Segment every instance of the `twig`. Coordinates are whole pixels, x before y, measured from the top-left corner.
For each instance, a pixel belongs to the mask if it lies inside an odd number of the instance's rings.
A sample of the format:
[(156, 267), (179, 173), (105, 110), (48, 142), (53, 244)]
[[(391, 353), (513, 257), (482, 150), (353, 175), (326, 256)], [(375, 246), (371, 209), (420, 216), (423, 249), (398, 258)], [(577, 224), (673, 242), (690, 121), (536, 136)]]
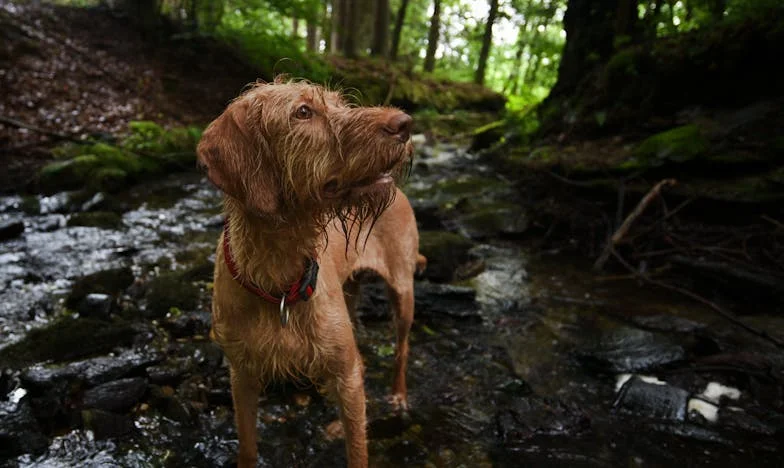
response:
[(64, 134), (44, 129), (12, 118), (0, 115), (0, 122), (9, 125), (19, 128), (23, 128), (54, 138), (68, 140), (76, 142), (82, 142), (76, 136)]
[(780, 229), (784, 230), (784, 224), (766, 215), (761, 215), (761, 218), (773, 224), (779, 229)]
[(595, 263), (593, 268), (597, 271), (602, 269), (609, 258), (614, 248), (623, 238), (631, 227), (634, 222), (642, 213), (645, 209), (660, 193), (664, 186), (671, 186), (677, 183), (675, 179), (664, 179), (656, 184), (640, 201), (634, 209), (626, 218), (623, 223), (611, 237), (602, 253)]
[(673, 291), (697, 301), (711, 308), (724, 318), (733, 324), (745, 330), (770, 342), (778, 348), (784, 348), (784, 342), (770, 335), (766, 332), (755, 328), (742, 321), (731, 312), (724, 309), (715, 303), (691, 291), (657, 280), (652, 279), (647, 275), (638, 271), (625, 260), (611, 246), (610, 250), (612, 255), (625, 267), (632, 273), (636, 274), (639, 278), (648, 283), (668, 290)]

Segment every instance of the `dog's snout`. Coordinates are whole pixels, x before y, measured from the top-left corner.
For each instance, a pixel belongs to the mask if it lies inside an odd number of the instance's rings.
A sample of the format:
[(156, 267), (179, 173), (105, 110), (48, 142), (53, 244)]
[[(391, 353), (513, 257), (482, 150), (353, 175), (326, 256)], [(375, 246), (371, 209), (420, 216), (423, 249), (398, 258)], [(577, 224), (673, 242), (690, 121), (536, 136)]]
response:
[(384, 131), (395, 137), (402, 142), (405, 142), (409, 140), (413, 120), (407, 113), (395, 113), (386, 123), (384, 127)]

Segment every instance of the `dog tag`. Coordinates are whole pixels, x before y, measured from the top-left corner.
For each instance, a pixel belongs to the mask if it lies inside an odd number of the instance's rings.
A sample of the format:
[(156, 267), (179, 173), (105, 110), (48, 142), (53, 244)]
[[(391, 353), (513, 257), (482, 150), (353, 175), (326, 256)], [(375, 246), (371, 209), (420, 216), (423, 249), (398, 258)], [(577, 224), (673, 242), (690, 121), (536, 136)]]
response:
[(286, 302), (286, 298), (285, 296), (281, 299), (280, 306), (280, 315), (281, 323), (282, 327), (286, 327), (289, 319), (289, 314), (290, 310), (288, 306), (286, 305), (285, 300)]

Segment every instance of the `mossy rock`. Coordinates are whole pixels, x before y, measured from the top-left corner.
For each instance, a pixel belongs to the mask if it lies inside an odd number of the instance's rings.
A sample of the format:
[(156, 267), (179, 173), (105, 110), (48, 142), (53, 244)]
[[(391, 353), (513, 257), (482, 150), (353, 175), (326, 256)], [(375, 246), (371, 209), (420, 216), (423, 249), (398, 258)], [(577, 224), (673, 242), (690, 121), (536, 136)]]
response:
[(78, 226), (95, 227), (107, 229), (119, 229), (122, 225), (122, 217), (118, 214), (114, 212), (104, 211), (96, 211), (94, 212), (86, 212), (76, 213), (70, 216), (67, 223), (68, 226)]
[(117, 347), (130, 345), (136, 334), (134, 330), (129, 324), (120, 322), (110, 322), (87, 318), (74, 319), (69, 317), (65, 317), (43, 328), (31, 330), (24, 339), (5, 348), (0, 351), (0, 367), (8, 367), (16, 369), (20, 369), (35, 363), (44, 361), (63, 362), (95, 355), (107, 353)]
[(65, 302), (66, 306), (70, 308), (75, 308), (83, 298), (92, 293), (106, 294), (114, 296), (118, 296), (130, 286), (134, 281), (134, 276), (130, 268), (125, 267), (100, 271), (83, 277), (76, 280)]
[(419, 252), (428, 259), (428, 265), (424, 276), (434, 282), (448, 282), (459, 279), (456, 274), (466, 263), (476, 260), (468, 251), (475, 245), (473, 241), (458, 234), (446, 231), (420, 231)]
[(153, 122), (139, 121), (128, 124), (131, 134), (116, 146), (101, 142), (81, 145), (67, 144), (54, 149), (53, 153), (58, 160), (45, 166), (39, 173), (39, 185), (42, 191), (49, 193), (65, 190), (78, 189), (85, 189), (91, 192), (102, 191), (112, 192), (121, 190), (134, 182), (144, 178), (164, 175), (174, 170), (189, 170), (195, 168), (195, 148), (201, 136), (201, 130), (195, 127), (179, 128), (167, 130)]
[(681, 163), (691, 161), (704, 155), (710, 148), (709, 142), (696, 125), (685, 125), (652, 136), (643, 141), (633, 152), (633, 156), (637, 161), (636, 165), (654, 167), (670, 162)]
[(515, 236), (523, 234), (529, 228), (529, 220), (519, 205), (502, 202), (486, 206), (457, 218), (458, 223), (469, 237), (473, 239), (482, 239), (491, 238), (499, 235), (508, 236)]
[[(146, 315), (150, 317), (163, 317), (174, 307), (186, 311), (194, 309), (197, 305), (200, 292), (199, 287), (192, 281), (191, 277), (182, 272), (173, 272), (169, 273), (165, 273), (153, 279), (148, 283), (145, 297), (146, 303)], [(195, 270), (194, 275), (200, 273)]]
[(480, 151), (488, 148), (498, 141), (502, 139), (506, 130), (507, 122), (504, 120), (499, 120), (475, 129), (472, 133), (472, 142), (470, 148), (471, 151)]

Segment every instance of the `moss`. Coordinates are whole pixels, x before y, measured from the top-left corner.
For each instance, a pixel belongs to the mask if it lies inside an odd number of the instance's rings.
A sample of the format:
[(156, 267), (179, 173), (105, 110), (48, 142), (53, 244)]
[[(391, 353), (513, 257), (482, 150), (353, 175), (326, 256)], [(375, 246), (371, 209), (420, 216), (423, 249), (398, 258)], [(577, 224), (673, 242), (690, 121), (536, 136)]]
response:
[(21, 208), (23, 212), (29, 215), (36, 215), (40, 214), (41, 210), (40, 202), (39, 198), (35, 196), (27, 195), (22, 198)]
[(454, 179), (443, 179), (438, 181), (435, 188), (441, 192), (450, 195), (466, 196), (478, 194), (489, 189), (496, 188), (504, 183), (496, 179), (491, 178), (465, 175)]
[(98, 211), (94, 212), (86, 212), (76, 213), (70, 216), (68, 220), (68, 226), (80, 226), (95, 227), (109, 229), (116, 229), (122, 226), (122, 220), (121, 216), (113, 212)]
[(469, 239), (458, 234), (446, 231), (421, 231), (419, 250), (428, 260), (428, 265), (424, 275), (434, 281), (451, 281), (455, 279), (455, 274), (461, 265), (472, 259), (468, 251), (474, 246), (474, 242)]
[(199, 289), (185, 273), (181, 272), (163, 273), (149, 282), (146, 295), (147, 308), (146, 309), (147, 315), (153, 317), (163, 317), (173, 307), (188, 311), (194, 309), (198, 303)]
[(62, 362), (108, 352), (116, 347), (128, 345), (132, 342), (135, 332), (129, 324), (123, 323), (116, 323), (84, 318), (77, 319), (63, 318), (43, 328), (31, 330), (23, 340), (0, 350), (0, 367), (22, 368), (37, 362), (47, 361)]
[(117, 296), (130, 286), (134, 281), (134, 276), (130, 268), (117, 268), (97, 272), (83, 277), (75, 281), (70, 293), (65, 302), (67, 307), (71, 308), (75, 308), (81, 299), (91, 293), (99, 293)]
[(640, 52), (634, 48), (622, 50), (611, 57), (606, 66), (605, 70), (608, 76), (612, 78), (617, 78), (635, 76), (638, 74), (638, 63)]
[(633, 156), (642, 162), (646, 162), (653, 167), (668, 161), (677, 162), (687, 162), (703, 155), (709, 150), (709, 143), (696, 125), (687, 125), (669, 130), (652, 136), (643, 141), (633, 152)]
[(513, 203), (501, 202), (483, 206), (459, 218), (458, 221), (463, 227), (467, 234), (473, 238), (485, 238), (495, 236), (499, 234), (522, 234), (528, 227), (528, 221), (519, 205)]
[(117, 191), (144, 177), (153, 177), (165, 174), (173, 170), (191, 169), (195, 167), (195, 148), (202, 133), (197, 127), (177, 128), (167, 131), (154, 122), (140, 121), (129, 123), (130, 135), (117, 146), (101, 142), (82, 145), (66, 144), (54, 149), (53, 154), (59, 160), (44, 167), (39, 174), (39, 183), (42, 190), (49, 193), (56, 191), (85, 188), (91, 191)]

